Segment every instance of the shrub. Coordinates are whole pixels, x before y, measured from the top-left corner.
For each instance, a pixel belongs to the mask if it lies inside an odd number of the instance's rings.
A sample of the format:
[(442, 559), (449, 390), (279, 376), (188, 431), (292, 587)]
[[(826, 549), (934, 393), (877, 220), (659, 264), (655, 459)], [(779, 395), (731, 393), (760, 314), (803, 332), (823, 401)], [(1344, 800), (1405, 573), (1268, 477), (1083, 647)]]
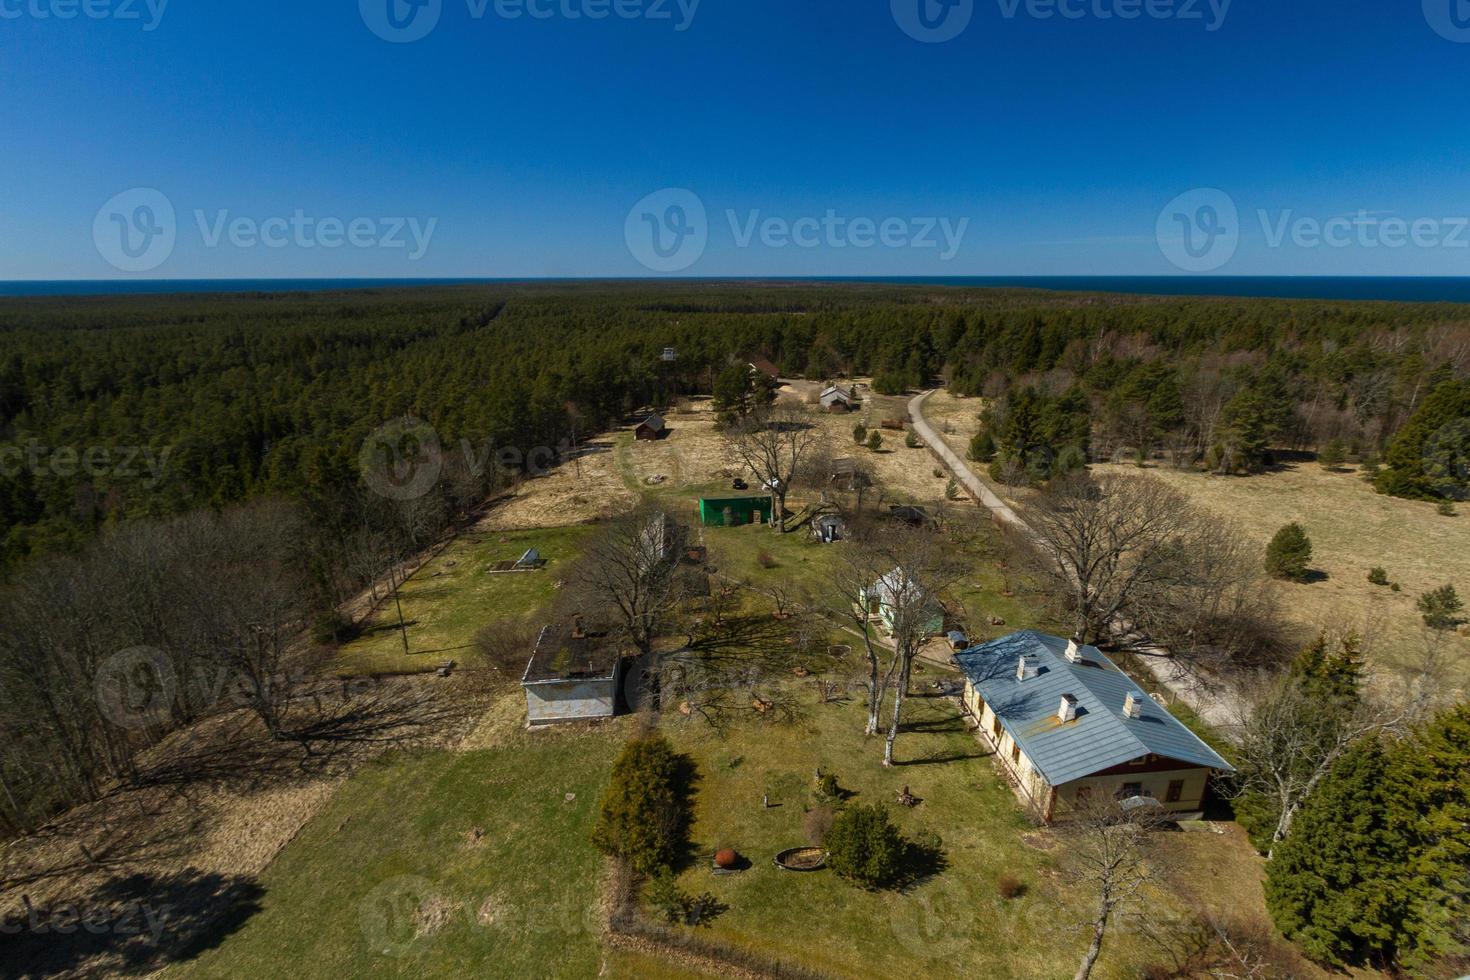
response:
[(1457, 512), (1454, 502), (1448, 499), (1444, 499), (1439, 502), (1436, 509), (1439, 514), (1443, 516), (1455, 516)]
[(1008, 900), (1017, 898), (1025, 893), (1025, 885), (1014, 875), (1007, 873), (1000, 876), (997, 881), (997, 887), (1001, 897)]
[(1390, 585), (1391, 591), (1397, 593), (1402, 592), (1402, 587), (1399, 583), (1395, 582)]
[(818, 795), (826, 800), (835, 800), (841, 798), (842, 792), (838, 778), (832, 773), (823, 773), (818, 780)]
[(853, 427), (853, 438), (855, 443), (859, 445), (866, 444), (868, 436), (868, 431), (865, 425), (861, 421)]
[(906, 433), (904, 442), (906, 447), (912, 449), (916, 449), (921, 448), (922, 444), (919, 438), (915, 432), (910, 431)]
[(1389, 580), (1385, 569), (1381, 567), (1374, 567), (1368, 574), (1368, 581), (1372, 584), (1378, 586), (1389, 586)]
[(1279, 529), (1268, 546), (1265, 565), (1267, 571), (1273, 578), (1300, 582), (1308, 579), (1309, 565), (1313, 551), (1311, 543), (1304, 530), (1299, 524), (1293, 523)]
[(879, 451), (883, 444), (883, 438), (880, 432), (874, 430), (868, 434), (866, 446), (869, 450), (875, 452)]
[(1464, 609), (1463, 602), (1452, 585), (1446, 585), (1422, 595), (1418, 600), (1417, 606), (1423, 617), (1425, 625), (1438, 630), (1452, 630), (1461, 622), (1459, 615)]
[(822, 846), (831, 830), (835, 820), (835, 812), (830, 806), (820, 806), (808, 810), (804, 818), (804, 830), (807, 841), (813, 846)]
[(884, 806), (876, 805), (856, 806), (843, 811), (836, 819), (826, 839), (830, 866), (840, 875), (866, 888), (878, 888), (893, 883), (899, 876), (907, 844), (891, 820)]
[(996, 455), (996, 445), (993, 437), (988, 429), (977, 433), (970, 442), (967, 456), (971, 462), (987, 463)]
[(637, 873), (649, 875), (671, 868), (687, 848), (687, 833), (692, 817), (690, 795), (694, 779), (694, 767), (688, 758), (678, 754), (663, 736), (653, 735), (629, 741), (614, 764), (610, 781), (601, 801), (598, 819), (593, 832), (593, 843), (605, 854), (625, 859)]
[(946, 499), (953, 501), (959, 500), (961, 495), (958, 483), (955, 479), (951, 478), (947, 483), (945, 493)]
[(774, 556), (770, 552), (762, 549), (757, 556), (757, 561), (760, 566), (765, 569), (773, 569), (777, 567), (778, 563)]

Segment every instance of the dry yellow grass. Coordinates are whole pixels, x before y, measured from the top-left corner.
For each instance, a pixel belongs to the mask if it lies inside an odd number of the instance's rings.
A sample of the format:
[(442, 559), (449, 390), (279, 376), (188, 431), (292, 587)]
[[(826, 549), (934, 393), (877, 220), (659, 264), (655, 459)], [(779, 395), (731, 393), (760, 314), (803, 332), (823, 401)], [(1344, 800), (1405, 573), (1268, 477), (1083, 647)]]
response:
[[(1297, 463), (1274, 472), (1248, 477), (1220, 477), (1153, 466), (1146, 471), (1185, 493), (1196, 505), (1237, 523), (1262, 551), (1279, 528), (1293, 521), (1302, 524), (1314, 546), (1313, 568), (1325, 574), (1327, 579), (1309, 584), (1277, 583), (1283, 612), (1305, 632), (1357, 630), (1365, 639), (1376, 664), (1394, 671), (1414, 668), (1422, 658), (1426, 633), (1415, 603), (1419, 595), (1449, 582), (1464, 594), (1470, 591), (1470, 518), (1442, 516), (1429, 504), (1375, 494), (1356, 472), (1327, 472), (1314, 463)], [(1452, 676), (1462, 698), (1470, 670), (1470, 637), (1448, 636)], [(1401, 593), (1369, 584), (1367, 574), (1372, 567), (1384, 566), (1391, 581), (1401, 583)], [(1098, 472), (1140, 473), (1135, 466), (1113, 464), (1093, 467)]]

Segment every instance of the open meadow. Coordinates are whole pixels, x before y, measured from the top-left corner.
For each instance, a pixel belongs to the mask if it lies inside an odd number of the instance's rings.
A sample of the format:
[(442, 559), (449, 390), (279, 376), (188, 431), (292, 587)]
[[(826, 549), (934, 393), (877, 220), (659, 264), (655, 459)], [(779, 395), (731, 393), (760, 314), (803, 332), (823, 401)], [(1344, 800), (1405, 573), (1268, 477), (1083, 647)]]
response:
[[(1193, 503), (1238, 525), (1264, 553), (1274, 532), (1290, 522), (1300, 523), (1313, 543), (1312, 569), (1318, 573), (1310, 583), (1273, 582), (1285, 616), (1307, 636), (1325, 628), (1336, 633), (1355, 629), (1363, 638), (1372, 660), (1390, 674), (1417, 671), (1423, 662), (1426, 637), (1446, 643), (1451, 680), (1461, 698), (1470, 680), (1470, 638), (1456, 634), (1427, 634), (1415, 602), (1422, 593), (1446, 584), (1454, 584), (1463, 596), (1470, 592), (1470, 516), (1447, 517), (1436, 512), (1435, 505), (1376, 494), (1351, 467), (1330, 473), (1314, 462), (1288, 462), (1266, 473), (1245, 477), (1221, 477), (1151, 465), (1146, 472), (1184, 493)], [(1368, 582), (1369, 570), (1381, 565), (1400, 591)], [(1093, 467), (1099, 472), (1140, 473), (1134, 465), (1111, 464)]]

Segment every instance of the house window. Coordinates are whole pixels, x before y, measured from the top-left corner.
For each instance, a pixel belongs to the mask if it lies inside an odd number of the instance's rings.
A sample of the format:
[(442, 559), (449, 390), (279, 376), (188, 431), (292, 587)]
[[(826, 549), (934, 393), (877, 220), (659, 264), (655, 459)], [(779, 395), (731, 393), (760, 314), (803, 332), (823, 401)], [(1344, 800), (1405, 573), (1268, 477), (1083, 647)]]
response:
[(994, 716), (992, 730), (998, 745), (1002, 735), (1002, 725), (998, 716)]
[(1012, 746), (1011, 757), (1013, 764), (1019, 765), (1021, 755), (1021, 751), (1018, 744)]
[(1124, 783), (1119, 793), (1119, 797), (1123, 799), (1128, 799), (1144, 795), (1142, 783), (1136, 782)]
[(1092, 787), (1084, 785), (1077, 787), (1074, 796), (1075, 802), (1080, 805), (1085, 805), (1090, 802), (1092, 794)]
[(1176, 803), (1181, 801), (1184, 787), (1184, 780), (1171, 780), (1168, 786), (1165, 803)]

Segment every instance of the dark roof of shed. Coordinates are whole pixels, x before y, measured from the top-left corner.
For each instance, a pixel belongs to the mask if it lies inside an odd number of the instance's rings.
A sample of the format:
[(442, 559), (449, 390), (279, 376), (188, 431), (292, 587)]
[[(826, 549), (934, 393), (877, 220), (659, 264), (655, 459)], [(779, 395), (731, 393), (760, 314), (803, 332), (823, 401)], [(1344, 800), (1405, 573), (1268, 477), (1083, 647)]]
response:
[[(1068, 641), (1029, 630), (983, 644), (956, 656), (958, 664), (1010, 734), (1051, 786), (1059, 786), (1152, 754), (1202, 767), (1233, 771), (1227, 762), (1160, 705), (1095, 647), (1082, 647), (1083, 664), (1070, 663), (1065, 656)], [(1070, 694), (1078, 700), (1078, 719), (1065, 725), (1056, 719), (1062, 696)], [(1017, 678), (1019, 660), (1024, 656), (1037, 667), (1037, 675), (1021, 682)], [(1142, 705), (1141, 717), (1128, 719), (1121, 712), (1129, 693)]]
[(606, 679), (615, 675), (619, 657), (617, 650), (602, 637), (576, 636), (570, 624), (555, 624), (544, 627), (538, 638), (523, 678), (523, 685), (561, 681)]
[(666, 423), (662, 416), (658, 414), (653, 414), (641, 422), (639, 427), (647, 427), (655, 432), (662, 431)]

